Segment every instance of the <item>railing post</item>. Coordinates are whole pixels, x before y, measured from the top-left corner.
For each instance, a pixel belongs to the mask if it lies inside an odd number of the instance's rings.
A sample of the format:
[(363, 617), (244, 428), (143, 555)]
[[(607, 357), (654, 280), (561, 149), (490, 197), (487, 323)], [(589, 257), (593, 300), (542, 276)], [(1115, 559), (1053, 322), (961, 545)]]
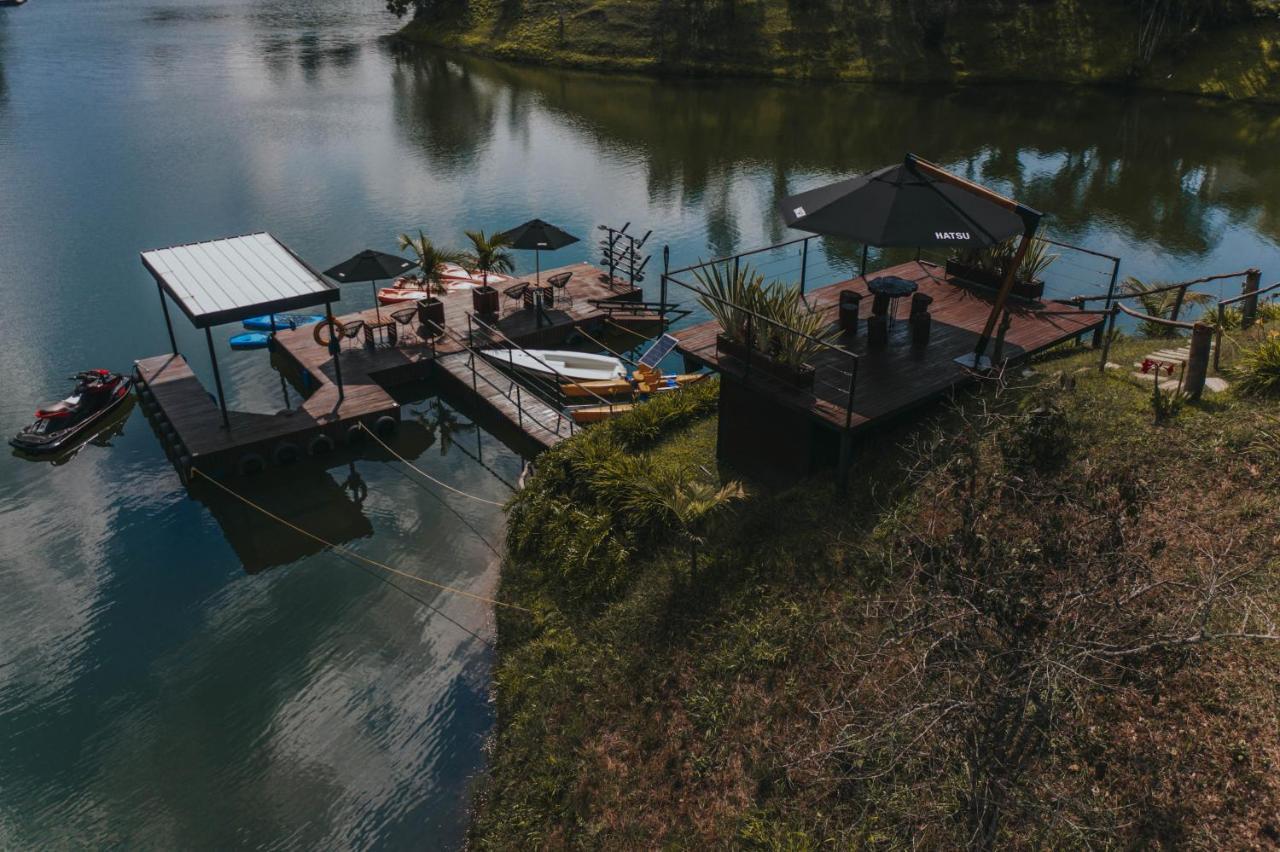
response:
[(1257, 292), (1260, 284), (1260, 269), (1252, 268), (1247, 271), (1242, 291), (1246, 296), (1242, 304), (1242, 319), (1241, 324), (1243, 330), (1252, 326), (1256, 318), (1258, 302)]
[(1170, 317), (1174, 322), (1178, 321), (1180, 313), (1185, 297), (1187, 290), (1190, 285), (1185, 285), (1178, 289), (1177, 293)]
[(516, 394), (516, 401), (518, 417), (518, 424), (523, 431), (523, 419), (522, 396), (520, 382), (515, 382)]
[(754, 314), (748, 313), (747, 318), (744, 373), (744, 377), (748, 377), (750, 372), (751, 362), (751, 356), (754, 338), (753, 333), (753, 324)]
[(860, 272), (860, 276), (865, 278), (868, 253), (868, 245), (864, 243), (861, 257)]
[(663, 272), (661, 277), (660, 294), (660, 306), (659, 310), (660, 318), (660, 322), (665, 330), (665, 317), (668, 294), (668, 279), (670, 259), (670, 249), (668, 244), (664, 244), (663, 251)]
[[(1113, 259), (1113, 267), (1107, 292), (1103, 307), (1104, 311), (1111, 309), (1118, 278), (1119, 265), (1120, 261), (1117, 259)], [(1106, 321), (1095, 331), (1092, 346), (1097, 349), (1102, 342), (1101, 338), (1105, 333)]]
[(1184, 381), (1184, 389), (1190, 399), (1197, 400), (1201, 397), (1206, 381), (1213, 327), (1203, 322), (1196, 322), (1192, 330), (1189, 354)]
[(1216, 373), (1220, 368), (1220, 356), (1225, 318), (1225, 306), (1220, 301), (1217, 307), (1217, 332), (1215, 345), (1213, 347), (1213, 368)]
[(1100, 373), (1105, 371), (1107, 362), (1116, 319), (1119, 313), (1119, 305), (1115, 304), (1111, 306), (1108, 320), (1104, 323), (1104, 327), (1102, 351), (1099, 366)]
[(850, 376), (846, 407), (846, 414), (845, 429), (847, 430), (851, 428), (852, 411), (855, 391), (858, 367), (858, 358), (854, 356)]
[(806, 292), (807, 266), (807, 260), (809, 237), (805, 237), (802, 243), (802, 260), (800, 276), (800, 291), (802, 295)]
[(733, 280), (736, 281), (739, 275), (740, 267), (739, 261), (741, 257), (735, 256), (733, 266)]

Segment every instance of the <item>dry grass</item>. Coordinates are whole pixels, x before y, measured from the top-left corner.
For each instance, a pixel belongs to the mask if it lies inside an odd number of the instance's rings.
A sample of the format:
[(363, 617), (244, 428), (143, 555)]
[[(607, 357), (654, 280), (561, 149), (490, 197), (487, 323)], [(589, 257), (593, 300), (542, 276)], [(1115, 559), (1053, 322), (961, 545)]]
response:
[[(472, 837), (478, 847), (677, 847), (956, 846), (972, 840), (965, 811), (972, 799), (971, 738), (987, 709), (982, 688), (1003, 671), (981, 654), (941, 654), (938, 636), (993, 647), (1024, 642), (909, 621), (926, 612), (949, 613), (930, 590), (929, 547), (958, 547), (966, 523), (1000, 532), (999, 542), (1050, 540), (1071, 558), (1032, 554), (999, 563), (1017, 583), (1038, 576), (1044, 600), (1068, 601), (1075, 560), (1087, 555), (1095, 573), (1123, 554), (1125, 583), (1157, 584), (1136, 606), (1091, 635), (1100, 641), (1129, 642), (1183, 627), (1182, 616), (1201, 613), (1206, 586), (1223, 576), (1207, 624), (1229, 633), (1246, 605), (1259, 631), (1280, 602), (1273, 556), (1280, 541), (1275, 488), (1280, 481), (1280, 450), (1256, 435), (1275, 424), (1267, 405), (1241, 398), (1187, 405), (1177, 417), (1153, 426), (1147, 391), (1119, 376), (1076, 371), (1093, 358), (1083, 355), (1052, 358), (1039, 375), (1062, 369), (1075, 383), (989, 394), (862, 449), (857, 486), (844, 503), (821, 481), (778, 495), (755, 494), (709, 538), (704, 567), (690, 577), (682, 549), (639, 519), (616, 515), (607, 480), (591, 486), (584, 474), (635, 457), (634, 476), (656, 465), (715, 481), (728, 477), (713, 466), (715, 422), (706, 398), (670, 416), (655, 409), (646, 424), (563, 445), (519, 500), (502, 594), (539, 612), (534, 623), (503, 615), (497, 689), (499, 720), (490, 782), (482, 790)], [(1002, 796), (994, 837), (1002, 845), (1265, 847), (1280, 842), (1280, 657), (1273, 643), (1222, 639), (1135, 654), (1116, 666), (1088, 659), (1036, 700), (1053, 711), (1033, 725), (1035, 743), (1015, 777), (992, 771)], [(980, 515), (961, 516), (962, 500), (946, 499), (967, 452), (1002, 490), (1016, 479), (1017, 498)], [(1060, 458), (1003, 453), (1048, 394), (1066, 418), (1039, 435), (1066, 434)], [(1132, 508), (1120, 541), (1097, 551), (1087, 523), (1115, 507), (1098, 497), (1102, 482)], [(944, 439), (985, 408), (1003, 418), (994, 438), (968, 450)], [(1061, 651), (1070, 621), (1036, 634), (1037, 648)], [(590, 554), (576, 544), (582, 524), (604, 531)], [(1120, 343), (1112, 360), (1131, 360), (1151, 343)], [(1009, 611), (1036, 612), (1034, 596), (1020, 595)], [(1109, 601), (1119, 586), (1098, 582), (1091, 593)]]

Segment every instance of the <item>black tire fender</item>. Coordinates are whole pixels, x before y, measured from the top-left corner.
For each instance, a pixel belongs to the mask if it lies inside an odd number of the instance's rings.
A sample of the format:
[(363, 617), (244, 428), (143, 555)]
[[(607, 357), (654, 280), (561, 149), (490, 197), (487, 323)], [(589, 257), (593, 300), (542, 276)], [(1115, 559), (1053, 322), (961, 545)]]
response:
[(265, 470), (266, 466), (266, 461), (260, 454), (252, 452), (243, 454), (237, 461), (236, 466), (236, 473), (241, 476), (247, 476), (257, 474)]
[(296, 444), (289, 441), (282, 441), (272, 449), (272, 459), (273, 463), (279, 466), (288, 466), (300, 460), (301, 454)]
[(334, 450), (335, 445), (332, 439), (326, 434), (321, 433), (312, 437), (308, 443), (307, 448), (308, 455), (315, 457), (326, 455)]

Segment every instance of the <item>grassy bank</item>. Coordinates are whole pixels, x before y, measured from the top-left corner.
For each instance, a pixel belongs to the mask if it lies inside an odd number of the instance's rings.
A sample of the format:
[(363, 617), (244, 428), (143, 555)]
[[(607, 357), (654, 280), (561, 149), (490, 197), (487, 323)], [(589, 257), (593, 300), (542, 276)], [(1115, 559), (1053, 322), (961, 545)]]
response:
[(737, 75), (872, 82), (1017, 82), (1110, 83), (1261, 102), (1280, 102), (1280, 9), (1270, 0), (1238, 4), (1235, 16), (1164, 41), (1151, 62), (1139, 58), (1137, 5), (1100, 0), (975, 0), (965, 3), (907, 3), (890, 0), (724, 0), (720, 2), (638, 2), (634, 0), (472, 0), (462, 5), (436, 0), (402, 31), (404, 38), (523, 62), (649, 73)]
[[(1239, 848), (1280, 843), (1280, 648), (1242, 634), (1273, 633), (1280, 588), (1275, 564), (1280, 431), (1273, 403), (1227, 394), (1155, 417), (1150, 390), (1119, 370), (1099, 375), (1093, 351), (1068, 350), (1039, 361), (1034, 375), (982, 391), (861, 446), (853, 491), (841, 501), (826, 481), (720, 504), (686, 529), (691, 495), (706, 503), (731, 474), (714, 465), (716, 386), (710, 382), (588, 431), (545, 455), (511, 511), (502, 596), (534, 612), (499, 615), (498, 724), (490, 778), (479, 800), (472, 838), (480, 848), (712, 846), (809, 849), (820, 844), (946, 847), (1001, 842), (1048, 847), (1165, 844)], [(1112, 360), (1126, 363), (1155, 348), (1149, 340), (1118, 343)]]

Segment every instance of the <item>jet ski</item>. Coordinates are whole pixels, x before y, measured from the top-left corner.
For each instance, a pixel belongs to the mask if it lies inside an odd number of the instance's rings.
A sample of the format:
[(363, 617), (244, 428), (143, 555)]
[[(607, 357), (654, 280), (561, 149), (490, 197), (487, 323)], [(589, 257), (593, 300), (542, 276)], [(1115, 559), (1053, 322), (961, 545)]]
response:
[(99, 423), (126, 398), (132, 384), (132, 379), (106, 370), (91, 370), (78, 373), (70, 378), (76, 383), (72, 394), (63, 400), (37, 409), (34, 423), (26, 427), (9, 441), (12, 446), (26, 453), (40, 455), (57, 453), (65, 449), (77, 439), (91, 435), (94, 425)]

